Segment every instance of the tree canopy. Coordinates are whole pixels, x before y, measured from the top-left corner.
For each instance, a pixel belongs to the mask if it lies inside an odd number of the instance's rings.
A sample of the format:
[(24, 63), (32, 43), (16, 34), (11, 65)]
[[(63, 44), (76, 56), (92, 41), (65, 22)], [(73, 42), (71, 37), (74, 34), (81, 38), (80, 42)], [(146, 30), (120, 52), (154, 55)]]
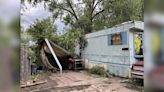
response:
[(50, 17), (40, 20), (36, 19), (36, 21), (34, 21), (34, 23), (30, 25), (31, 26), (27, 29), (27, 33), (32, 36), (32, 39), (30, 40), (35, 41), (39, 44), (46, 38), (51, 40), (55, 39), (54, 38), (53, 39), (54, 35), (58, 35), (56, 34), (57, 28), (57, 26), (53, 24), (53, 23)]
[[(84, 35), (91, 32), (97, 31), (103, 29), (107, 27), (108, 28), (120, 23), (128, 21), (135, 20), (143, 21), (144, 5), (144, 0), (27, 0), (27, 1), (35, 7), (38, 4), (44, 2), (45, 9), (48, 9), (51, 13), (52, 11), (52, 18), (48, 17), (48, 18), (42, 20), (38, 20), (38, 19), (27, 29), (27, 33), (32, 36), (32, 41), (34, 41), (38, 44), (42, 44), (40, 43), (45, 39), (43, 38), (47, 38), (55, 43), (71, 52), (73, 52), (74, 51), (73, 44), (78, 43), (82, 44), (86, 42), (81, 40), (83, 36)], [(55, 24), (54, 26), (54, 22), (56, 19), (60, 19), (64, 24), (70, 27), (70, 29), (68, 29), (64, 30), (66, 34), (60, 35), (57, 34), (57, 28)], [(25, 0), (23, 0), (20, 2), (24, 5)]]
[(37, 44), (39, 45), (35, 48), (36, 52), (36, 53), (39, 57), (40, 52), (39, 52), (45, 38), (47, 38), (47, 39), (52, 41), (63, 48), (69, 51), (73, 56), (74, 49), (73, 45), (78, 42), (77, 41), (76, 38), (77, 40), (78, 36), (74, 34), (73, 33), (68, 31), (64, 33), (66, 34), (62, 35), (58, 35), (57, 32), (57, 27), (53, 22), (51, 18), (52, 17), (50, 17), (40, 20), (36, 19), (36, 21), (34, 21), (34, 23), (30, 25), (30, 26), (26, 31), (28, 36), (29, 34), (31, 38), (29, 38)]
[(28, 2), (34, 6), (38, 4), (39, 3), (44, 2), (45, 8), (52, 12), (54, 20), (57, 18), (58, 18), (66, 25), (68, 25), (73, 29), (70, 31), (74, 32), (76, 28), (77, 29), (83, 34), (89, 33), (95, 31), (97, 31), (104, 28), (105, 27), (111, 27), (115, 25), (126, 21), (135, 20), (139, 20), (143, 21), (143, 8), (144, 0), (27, 0)]

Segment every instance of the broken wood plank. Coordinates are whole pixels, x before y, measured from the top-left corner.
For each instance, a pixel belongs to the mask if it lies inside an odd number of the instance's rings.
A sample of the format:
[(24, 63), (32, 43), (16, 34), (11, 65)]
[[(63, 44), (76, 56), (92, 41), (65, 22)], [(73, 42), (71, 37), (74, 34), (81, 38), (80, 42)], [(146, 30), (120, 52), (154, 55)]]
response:
[(39, 74), (37, 74), (37, 75), (33, 81), (33, 82), (37, 82), (36, 81), (39, 76)]
[(37, 82), (26, 85), (20, 85), (21, 88), (32, 86), (45, 83), (46, 81), (47, 83), (46, 79), (45, 81)]

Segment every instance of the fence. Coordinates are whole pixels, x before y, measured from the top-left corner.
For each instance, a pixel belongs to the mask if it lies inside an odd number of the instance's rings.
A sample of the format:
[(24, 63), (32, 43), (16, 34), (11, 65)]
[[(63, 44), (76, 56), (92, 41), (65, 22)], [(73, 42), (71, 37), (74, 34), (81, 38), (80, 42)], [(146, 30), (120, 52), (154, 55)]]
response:
[(20, 74), (20, 80), (22, 81), (29, 80), (30, 76), (30, 60), (28, 59), (29, 53), (29, 47), (27, 46), (21, 46), (21, 51), (20, 49), (21, 53), (21, 58), (20, 69), (21, 67)]

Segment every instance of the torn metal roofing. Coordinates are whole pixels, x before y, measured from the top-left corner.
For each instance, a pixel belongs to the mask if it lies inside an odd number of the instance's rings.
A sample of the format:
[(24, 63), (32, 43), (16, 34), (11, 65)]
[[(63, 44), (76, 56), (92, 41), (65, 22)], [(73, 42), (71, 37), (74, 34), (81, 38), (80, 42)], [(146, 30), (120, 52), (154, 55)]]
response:
[[(51, 46), (53, 50), (58, 57), (61, 57), (70, 56), (70, 53), (56, 44), (53, 42), (49, 40)], [(52, 54), (46, 43), (47, 42), (44, 42), (44, 46), (46, 46), (46, 50), (44, 50), (48, 53)]]

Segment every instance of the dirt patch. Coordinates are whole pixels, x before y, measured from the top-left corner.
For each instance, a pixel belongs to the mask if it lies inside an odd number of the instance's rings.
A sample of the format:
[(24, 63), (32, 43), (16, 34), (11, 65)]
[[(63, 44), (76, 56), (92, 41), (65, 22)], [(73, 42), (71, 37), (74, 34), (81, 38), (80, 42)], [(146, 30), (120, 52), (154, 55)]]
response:
[(55, 87), (48, 89), (43, 90), (33, 91), (34, 92), (65, 92), (78, 91), (85, 89), (91, 86), (89, 85), (81, 85), (81, 86), (67, 87), (61, 87), (57, 88)]
[(67, 76), (71, 76), (80, 81), (78, 81), (66, 84), (59, 84), (57, 80), (56, 79), (54, 80), (51, 79), (50, 76), (54, 76), (54, 78), (59, 78), (55, 75), (59, 75), (59, 72), (55, 73), (47, 72), (43, 73), (42, 72), (40, 77), (39, 75), (39, 80), (37, 81), (42, 81), (46, 79), (47, 81), (47, 83), (39, 85), (23, 88), (22, 87), (21, 92), (56, 92), (143, 92), (143, 86), (141, 85), (143, 81), (133, 80), (119, 77), (115, 76), (112, 77), (114, 78), (105, 78), (94, 74), (90, 74), (85, 70), (84, 70), (77, 72), (78, 71), (65, 70), (67, 71), (63, 71), (62, 76), (63, 77), (67, 75)]
[(43, 88), (55, 86), (58, 84), (56, 82), (51, 80), (48, 76), (52, 75), (51, 74), (50, 72), (46, 72), (44, 73), (40, 73), (37, 81), (42, 81), (47, 80), (47, 82), (46, 83), (33, 86), (25, 87), (26, 88), (21, 88), (21, 92), (29, 92), (29, 91), (38, 89), (38, 90)]
[(142, 90), (144, 89), (142, 87), (140, 88), (136, 86), (127, 84), (128, 85), (124, 86), (125, 88), (130, 89), (136, 90), (138, 92), (144, 92)]
[(128, 89), (133, 89), (138, 91), (139, 92), (143, 92), (144, 88), (143, 84), (144, 86), (143, 79), (128, 79), (130, 80), (122, 83), (125, 83), (127, 85), (125, 87)]

